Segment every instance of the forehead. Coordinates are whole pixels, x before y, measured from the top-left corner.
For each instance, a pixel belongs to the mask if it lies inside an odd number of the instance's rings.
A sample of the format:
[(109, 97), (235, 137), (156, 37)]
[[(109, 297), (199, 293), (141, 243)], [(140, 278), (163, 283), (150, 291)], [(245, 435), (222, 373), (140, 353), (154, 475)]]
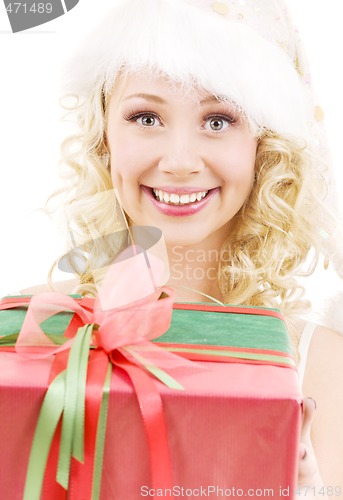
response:
[(224, 101), (223, 97), (216, 96), (201, 87), (195, 83), (186, 85), (162, 74), (148, 74), (141, 72), (123, 75), (118, 78), (111, 92), (112, 99), (118, 103), (132, 99), (137, 99), (142, 98), (154, 102), (164, 104), (162, 103), (172, 101), (183, 102), (192, 102), (195, 104)]

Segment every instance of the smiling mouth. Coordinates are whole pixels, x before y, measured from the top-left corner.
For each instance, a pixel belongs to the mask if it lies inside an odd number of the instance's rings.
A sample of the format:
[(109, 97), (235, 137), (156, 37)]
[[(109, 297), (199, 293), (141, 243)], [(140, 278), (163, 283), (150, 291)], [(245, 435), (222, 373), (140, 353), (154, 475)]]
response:
[(204, 191), (200, 191), (192, 193), (185, 193), (181, 194), (168, 192), (164, 191), (154, 188), (152, 188), (152, 192), (154, 197), (157, 201), (171, 205), (187, 205), (198, 202), (205, 198), (211, 190)]

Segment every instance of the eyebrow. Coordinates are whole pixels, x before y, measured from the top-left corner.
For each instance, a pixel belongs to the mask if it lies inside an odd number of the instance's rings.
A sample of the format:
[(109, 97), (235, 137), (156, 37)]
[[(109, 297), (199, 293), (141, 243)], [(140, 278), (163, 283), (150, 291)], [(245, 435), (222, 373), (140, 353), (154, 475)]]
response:
[[(156, 103), (161, 104), (165, 104), (168, 102), (161, 97), (153, 94), (145, 93), (136, 93), (128, 96), (123, 100), (125, 101), (136, 98), (140, 98)], [(213, 103), (213, 102), (218, 103), (225, 102), (225, 100), (223, 96), (219, 96), (217, 97), (213, 95), (209, 95), (211, 96), (206, 97), (200, 101), (201, 106), (202, 104)]]
[(205, 98), (200, 101), (200, 104), (205, 104), (214, 102), (216, 103), (220, 103), (225, 102), (225, 98), (222, 96), (217, 96), (211, 95)]
[(142, 98), (146, 100), (160, 104), (165, 104), (166, 102), (164, 99), (156, 95), (145, 93), (136, 93), (138, 94), (133, 94), (125, 98), (124, 101), (126, 101), (135, 98)]

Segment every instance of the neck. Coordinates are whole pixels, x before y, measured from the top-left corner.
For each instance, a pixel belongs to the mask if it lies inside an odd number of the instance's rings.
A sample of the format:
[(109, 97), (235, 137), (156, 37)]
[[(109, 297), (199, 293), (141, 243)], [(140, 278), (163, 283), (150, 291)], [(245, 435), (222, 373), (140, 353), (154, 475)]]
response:
[(183, 246), (179, 245), (172, 246), (168, 246), (168, 252), (170, 271), (170, 279), (167, 284), (174, 289), (175, 297), (175, 302), (211, 302), (211, 298), (221, 301), (224, 300), (219, 288), (217, 275), (223, 241), (220, 239), (214, 243), (213, 241), (205, 241), (199, 244)]

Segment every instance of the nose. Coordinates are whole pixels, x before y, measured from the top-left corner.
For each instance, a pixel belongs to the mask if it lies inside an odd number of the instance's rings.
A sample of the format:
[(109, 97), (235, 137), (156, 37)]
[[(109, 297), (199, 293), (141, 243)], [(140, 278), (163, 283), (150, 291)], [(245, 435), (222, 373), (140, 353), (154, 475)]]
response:
[(195, 138), (186, 132), (179, 131), (178, 133), (171, 136), (169, 138), (159, 162), (159, 170), (164, 173), (171, 174), (177, 177), (185, 177), (191, 174), (195, 174), (200, 172), (205, 168), (205, 164), (201, 154), (199, 146), (196, 142)]

